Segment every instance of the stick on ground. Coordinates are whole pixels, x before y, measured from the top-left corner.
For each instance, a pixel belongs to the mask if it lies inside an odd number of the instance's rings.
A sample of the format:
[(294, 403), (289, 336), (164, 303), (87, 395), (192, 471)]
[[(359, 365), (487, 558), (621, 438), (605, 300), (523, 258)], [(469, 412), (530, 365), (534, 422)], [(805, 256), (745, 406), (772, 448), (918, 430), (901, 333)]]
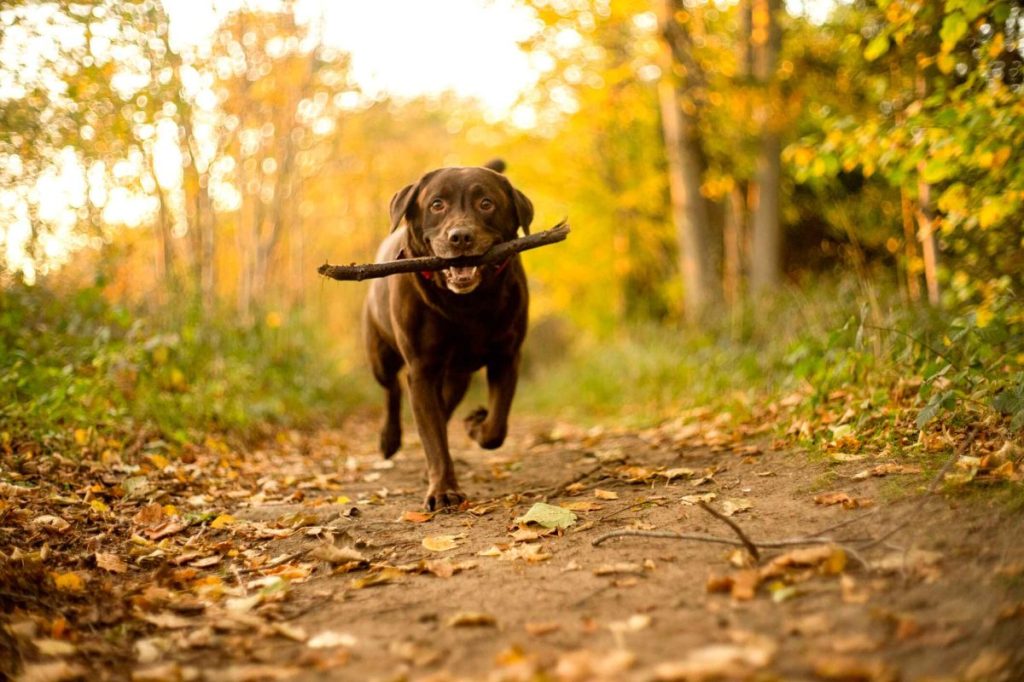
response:
[(461, 267), (487, 265), (498, 263), (517, 253), (565, 240), (570, 230), (568, 222), (564, 220), (548, 230), (498, 244), (480, 256), (469, 256), (449, 259), (437, 257), (424, 257), (369, 264), (336, 265), (324, 264), (318, 267), (318, 274), (334, 279), (345, 281), (360, 281), (365, 279), (378, 278), (401, 273), (438, 271), (455, 266)]

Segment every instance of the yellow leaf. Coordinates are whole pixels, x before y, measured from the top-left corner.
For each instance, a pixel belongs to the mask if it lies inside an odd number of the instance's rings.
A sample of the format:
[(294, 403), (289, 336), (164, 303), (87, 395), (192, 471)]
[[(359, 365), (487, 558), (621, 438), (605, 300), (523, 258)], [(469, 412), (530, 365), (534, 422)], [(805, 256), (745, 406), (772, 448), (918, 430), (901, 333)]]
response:
[(177, 515), (178, 511), (175, 505), (171, 504), (163, 505), (163, 511), (166, 516), (173, 516)]
[(232, 516), (228, 514), (221, 514), (210, 523), (210, 528), (217, 529), (222, 529), (229, 525), (236, 523), (236, 519)]
[(157, 454), (151, 454), (146, 456), (146, 459), (152, 463), (156, 467), (160, 469), (166, 468), (170, 464), (169, 460), (165, 457), (161, 455)]
[(939, 69), (943, 74), (950, 74), (955, 66), (955, 59), (948, 54), (944, 53), (937, 56), (936, 62)]
[(985, 328), (990, 324), (994, 316), (993, 312), (985, 306), (978, 308), (976, 312), (976, 323), (979, 328)]
[(72, 571), (65, 573), (53, 572), (51, 575), (54, 581), (55, 587), (59, 590), (70, 592), (81, 592), (84, 588), (84, 582), (80, 576)]
[(105, 513), (109, 512), (109, 507), (102, 500), (96, 499), (90, 500), (90, 507), (95, 511), (99, 513)]
[(340, 505), (346, 504), (351, 501), (349, 497), (344, 495), (339, 495), (336, 499), (334, 503)]
[(458, 536), (448, 535), (426, 536), (422, 541), (422, 546), (429, 551), (439, 552), (448, 551), (457, 548), (457, 542)]
[(993, 38), (989, 46), (989, 57), (996, 60), (1003, 52), (1005, 45), (1005, 39), (1003, 33), (999, 31)]
[(74, 440), (77, 445), (85, 445), (88, 441), (88, 431), (80, 428), (75, 430), (73, 436), (74, 436)]

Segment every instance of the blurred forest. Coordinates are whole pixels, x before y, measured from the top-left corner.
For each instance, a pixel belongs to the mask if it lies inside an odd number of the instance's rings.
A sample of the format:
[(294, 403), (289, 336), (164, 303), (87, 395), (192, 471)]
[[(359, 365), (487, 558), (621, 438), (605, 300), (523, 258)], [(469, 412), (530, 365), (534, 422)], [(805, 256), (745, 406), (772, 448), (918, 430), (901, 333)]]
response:
[(358, 313), (365, 285), (330, 283), (315, 276), (317, 264), (367, 262), (386, 231), (390, 195), (429, 168), (506, 159), (511, 180), (535, 202), (539, 230), (567, 215), (574, 229), (568, 242), (524, 256), (531, 281), (533, 330), (520, 409), (653, 421), (701, 404), (748, 414), (783, 404), (807, 418), (782, 424), (799, 438), (828, 441), (852, 405), (857, 428), (916, 432), (942, 413), (1024, 427), (1024, 159), (1024, 6), (1016, 0), (879, 0), (836, 3), (822, 17), (778, 0), (522, 0), (536, 16), (534, 35), (522, 44), (541, 75), (506, 119), (452, 93), (409, 100), (363, 92), (352, 78), (349, 56), (327, 42), (317, 18), (300, 17), (292, 3), (246, 5), (227, 15), (208, 44), (175, 45), (166, 9), (158, 0), (28, 1), (0, 4), (0, 429), (6, 450), (53, 448), (96, 432), (135, 433), (141, 428), (184, 443), (209, 429), (243, 428), (270, 421), (336, 420), (348, 409), (378, 401), (359, 348)]

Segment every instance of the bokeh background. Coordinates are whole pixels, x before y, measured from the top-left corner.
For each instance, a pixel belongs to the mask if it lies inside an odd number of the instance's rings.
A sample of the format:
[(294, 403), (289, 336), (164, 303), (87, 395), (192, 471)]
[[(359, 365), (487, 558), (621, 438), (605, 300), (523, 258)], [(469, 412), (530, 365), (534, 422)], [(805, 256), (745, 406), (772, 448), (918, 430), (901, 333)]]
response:
[(532, 328), (518, 410), (587, 421), (655, 422), (701, 406), (739, 417), (785, 406), (811, 418), (782, 425), (805, 440), (833, 438), (837, 421), (885, 423), (914, 432), (939, 415), (981, 414), (1024, 427), (1021, 283), (1024, 275), (1024, 99), (1021, 92), (1024, 7), (1018, 0), (725, 1), (667, 0), (382, 0), (378, 2), (179, 0), (39, 1), (0, 3), (0, 445), (9, 451), (56, 447), (99, 431), (128, 439), (147, 432), (184, 444), (211, 430), (246, 430), (262, 424), (336, 424), (348, 413), (381, 402), (359, 348), (358, 313), (366, 284), (331, 282), (314, 274), (321, 262), (366, 262), (387, 230), (390, 195), (431, 168), (505, 159), (510, 179), (534, 200), (537, 231), (567, 216), (574, 228), (568, 242), (525, 255), (532, 291)]

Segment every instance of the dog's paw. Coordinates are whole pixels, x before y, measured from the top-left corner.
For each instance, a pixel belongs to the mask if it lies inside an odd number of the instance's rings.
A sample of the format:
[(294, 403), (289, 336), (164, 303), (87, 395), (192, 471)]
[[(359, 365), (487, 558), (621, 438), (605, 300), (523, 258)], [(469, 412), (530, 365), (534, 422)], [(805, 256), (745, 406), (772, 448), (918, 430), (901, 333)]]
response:
[(401, 429), (385, 426), (380, 433), (379, 448), (385, 459), (389, 459), (400, 449), (401, 443)]
[(446, 508), (457, 507), (465, 501), (466, 497), (457, 486), (446, 484), (430, 485), (424, 500), (424, 507), (429, 511), (435, 511)]
[(488, 410), (480, 406), (465, 418), (466, 429), (470, 437), (485, 449), (496, 449), (503, 444), (506, 434), (506, 428), (495, 428), (487, 418)]

